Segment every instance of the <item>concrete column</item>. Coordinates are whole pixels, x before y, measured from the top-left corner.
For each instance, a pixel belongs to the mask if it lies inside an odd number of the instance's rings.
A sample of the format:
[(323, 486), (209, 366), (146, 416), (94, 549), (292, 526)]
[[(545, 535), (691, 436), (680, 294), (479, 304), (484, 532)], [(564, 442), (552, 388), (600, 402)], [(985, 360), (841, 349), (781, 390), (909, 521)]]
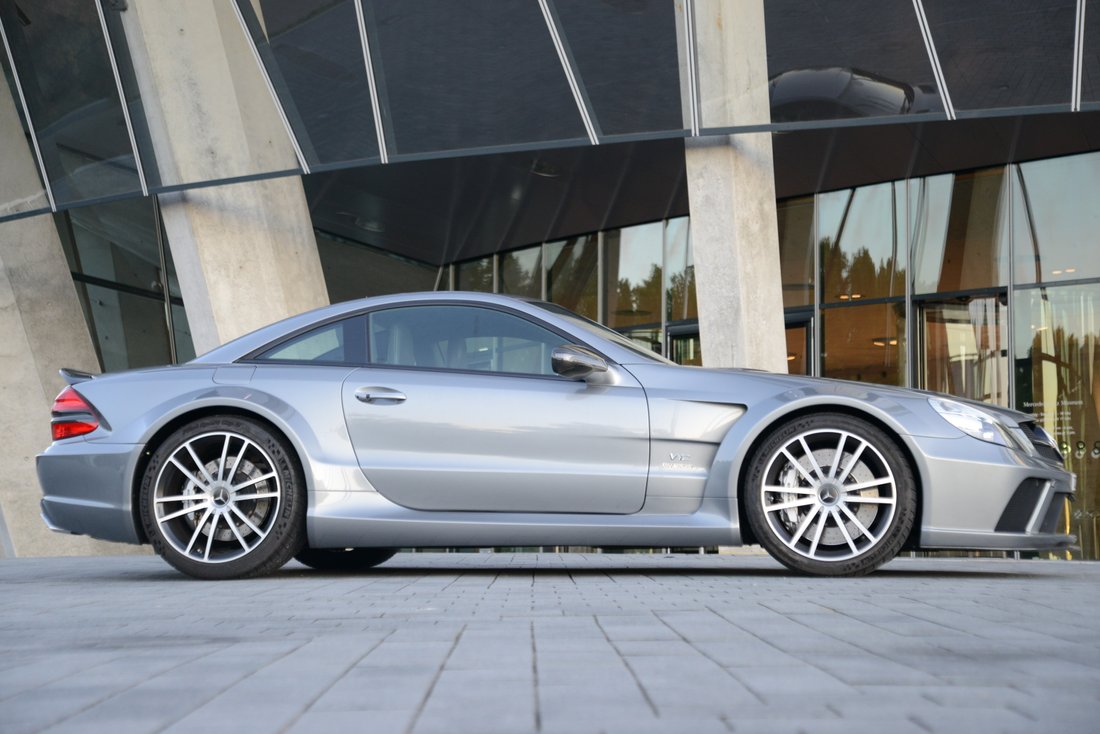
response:
[[(709, 367), (750, 367), (786, 373), (787, 368), (771, 138), (769, 132), (687, 139), (685, 150), (703, 361)], [(763, 0), (715, 0), (696, 4), (697, 53), (704, 126), (755, 124), (770, 119), (768, 94)]]
[[(50, 444), (50, 411), (55, 395), (65, 386), (57, 371), (63, 366), (98, 372), (98, 362), (53, 218), (48, 214), (0, 224), (0, 437), (0, 556), (71, 555), (125, 551), (127, 546), (97, 542), (86, 538), (49, 532), (40, 517), (39, 504), (41, 496), (35, 469), (35, 455)], [(3, 168), (0, 178), (0, 201), (10, 202), (40, 188), (37, 168), (5, 79), (0, 75), (0, 134)]]
[[(122, 17), (141, 92), (161, 180), (165, 185), (214, 181), (291, 169), (298, 167), (291, 142), (230, 3), (219, 0), (131, 0)], [(272, 321), (328, 303), (327, 292), (300, 177), (287, 177), (194, 189), (160, 196), (166, 233), (178, 273), (196, 351), (200, 353)]]

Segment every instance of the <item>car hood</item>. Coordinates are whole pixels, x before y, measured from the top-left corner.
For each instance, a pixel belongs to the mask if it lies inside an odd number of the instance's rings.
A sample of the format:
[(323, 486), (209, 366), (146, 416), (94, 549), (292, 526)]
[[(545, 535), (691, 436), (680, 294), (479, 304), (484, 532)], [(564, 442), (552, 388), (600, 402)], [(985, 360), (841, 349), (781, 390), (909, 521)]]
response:
[(851, 396), (866, 400), (874, 397), (889, 398), (900, 402), (916, 400), (925, 401), (930, 398), (941, 398), (969, 405), (995, 415), (1011, 426), (1035, 420), (1033, 415), (991, 404), (927, 390), (811, 376), (784, 374), (745, 368), (709, 368), (661, 365), (646, 370), (670, 370), (669, 381), (691, 385), (693, 389), (727, 395), (735, 384), (743, 390), (746, 384), (755, 384), (760, 391), (782, 392), (792, 390)]

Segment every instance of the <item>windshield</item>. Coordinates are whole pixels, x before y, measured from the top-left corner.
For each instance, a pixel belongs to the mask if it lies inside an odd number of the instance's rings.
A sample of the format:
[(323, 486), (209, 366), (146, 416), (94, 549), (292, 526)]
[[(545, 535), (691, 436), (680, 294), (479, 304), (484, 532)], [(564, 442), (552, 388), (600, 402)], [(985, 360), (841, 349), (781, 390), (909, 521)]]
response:
[(659, 354), (644, 348), (622, 334), (607, 327), (590, 320), (556, 304), (545, 302), (535, 301), (534, 304), (601, 338), (616, 344), (647, 360), (663, 364), (674, 365), (675, 363)]

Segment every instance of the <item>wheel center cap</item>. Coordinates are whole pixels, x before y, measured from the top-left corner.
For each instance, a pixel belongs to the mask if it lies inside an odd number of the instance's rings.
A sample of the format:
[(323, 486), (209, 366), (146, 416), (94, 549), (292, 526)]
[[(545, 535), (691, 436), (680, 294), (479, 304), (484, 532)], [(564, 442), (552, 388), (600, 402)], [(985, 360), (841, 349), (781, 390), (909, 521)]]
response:
[(840, 489), (832, 483), (821, 486), (818, 492), (819, 501), (823, 504), (829, 506), (837, 504), (839, 502), (841, 495)]
[(218, 487), (213, 491), (212, 498), (213, 504), (218, 507), (223, 507), (229, 504), (231, 496), (229, 490), (224, 487)]

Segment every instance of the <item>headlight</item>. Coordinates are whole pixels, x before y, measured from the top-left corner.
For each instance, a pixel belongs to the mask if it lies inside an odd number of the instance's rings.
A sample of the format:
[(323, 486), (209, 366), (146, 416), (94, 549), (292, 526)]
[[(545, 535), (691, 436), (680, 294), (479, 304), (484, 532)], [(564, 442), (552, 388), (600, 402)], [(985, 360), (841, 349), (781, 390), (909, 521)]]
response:
[(993, 415), (974, 407), (951, 400), (939, 398), (930, 398), (929, 403), (944, 419), (965, 433), (977, 439), (1016, 449), (1024, 448), (1011, 434), (1009, 428), (1002, 423)]

